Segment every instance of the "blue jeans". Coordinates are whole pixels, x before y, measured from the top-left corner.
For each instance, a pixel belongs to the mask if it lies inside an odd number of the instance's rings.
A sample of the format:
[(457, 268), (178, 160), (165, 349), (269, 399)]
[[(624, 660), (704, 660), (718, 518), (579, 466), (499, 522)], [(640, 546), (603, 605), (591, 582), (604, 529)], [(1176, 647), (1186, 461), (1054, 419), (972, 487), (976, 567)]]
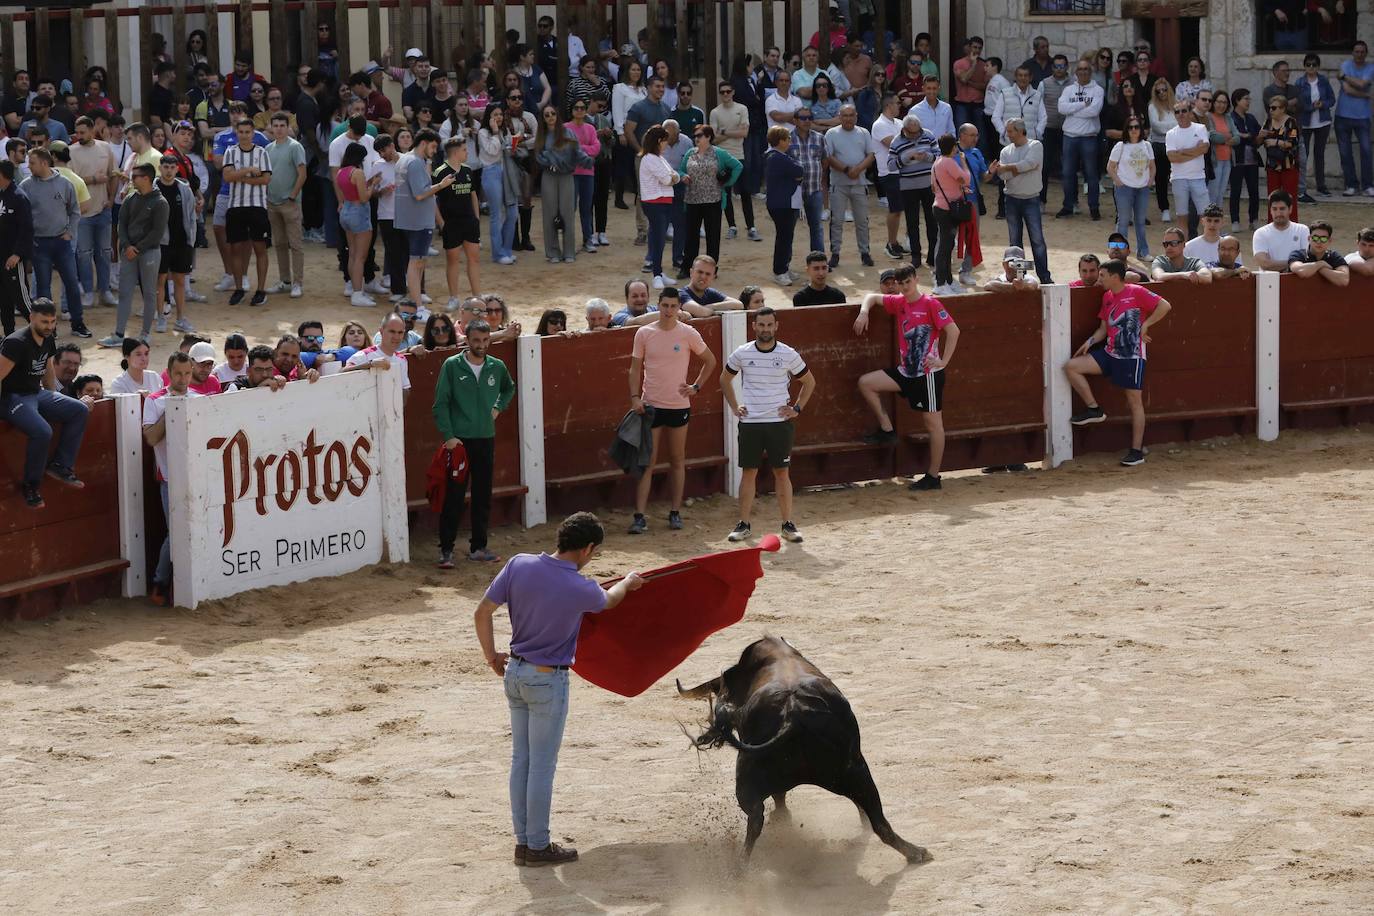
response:
[(671, 222), (673, 229), (673, 236), (671, 248), (673, 265), (681, 266), (685, 253), (686, 220), (685, 197), (685, 185), (680, 183), (674, 186), (674, 202), (672, 207)]
[[(1334, 119), (1345, 187), (1358, 189), (1374, 187), (1374, 158), (1371, 154), (1371, 128), (1369, 120), (1338, 117)], [(1359, 171), (1357, 177), (1354, 149), (1354, 142), (1358, 142), (1360, 155), (1359, 160)]]
[(1234, 163), (1230, 160), (1218, 161), (1214, 164), (1214, 179), (1208, 183), (1209, 202), (1219, 207), (1224, 206), (1230, 184), (1230, 176)]
[(55, 268), (63, 283), (66, 307), (73, 325), (82, 325), (82, 307), (75, 251), (72, 242), (58, 237), (34, 237), (33, 267), (35, 276), (36, 294), (38, 298), (51, 298), (52, 273)]
[(169, 489), (167, 481), (159, 481), (159, 487), (164, 516), (168, 530), (160, 549), (153, 579), (155, 585), (165, 588), (170, 585), (171, 573), (170, 539), (171, 527), (169, 505)]
[(1049, 271), (1046, 246), (1042, 224), (1042, 206), (1039, 197), (1021, 198), (1005, 195), (1005, 213), (1009, 234), (1009, 245), (1019, 247), (1023, 246), (1023, 226), (1029, 237), (1037, 275), (1042, 285), (1047, 285), (1053, 282)]
[(968, 123), (978, 127), (981, 135), (985, 118), (983, 102), (966, 103), (957, 101), (952, 103), (952, 108), (956, 130), (963, 124)]
[[(1196, 234), (1197, 223), (1203, 210), (1208, 206), (1210, 200), (1205, 178), (1182, 179), (1174, 178), (1172, 184), (1174, 194), (1175, 218), (1182, 216), (1186, 219), (1190, 238)], [(1190, 202), (1195, 212), (1190, 212)]]
[[(802, 199), (803, 212), (808, 226), (809, 236), (809, 245), (808, 252), (825, 252), (826, 248), (821, 218), (823, 211), (823, 192), (818, 190), (814, 192), (802, 192)], [(843, 214), (839, 217), (843, 220)]]
[(506, 257), (513, 257), (513, 247), (517, 222), (516, 206), (514, 202), (504, 206), (504, 166), (499, 162), (482, 167), (482, 187), (489, 206), (489, 213), (492, 259), (496, 261)]
[(1114, 196), (1117, 212), (1117, 232), (1129, 238), (1128, 227), (1133, 221), (1136, 235), (1136, 251), (1139, 258), (1148, 257), (1149, 253), (1146, 226), (1151, 187), (1135, 188), (1119, 184), (1114, 187)]
[[(88, 293), (100, 294), (110, 289), (110, 269), (112, 209), (103, 209), (94, 215), (82, 218), (79, 225), (77, 244), (77, 269), (82, 289)], [(90, 262), (94, 255), (94, 277)]]
[(62, 424), (58, 446), (51, 463), (73, 470), (89, 416), (89, 409), (82, 401), (51, 391), (43, 390), (36, 394), (6, 394), (0, 401), (0, 417), (28, 438), (24, 469), (23, 484), (39, 485), (48, 462), (48, 452), (53, 436), (52, 423)]
[(1083, 136), (1065, 135), (1063, 139), (1063, 169), (1062, 184), (1064, 197), (1062, 209), (1071, 212), (1077, 202), (1077, 178), (1080, 164), (1086, 179), (1088, 188), (1087, 198), (1090, 211), (1096, 214), (1099, 210), (1100, 190), (1098, 169), (1099, 163), (1099, 141), (1097, 135)]
[(584, 246), (591, 243), (594, 234), (593, 209), (595, 194), (595, 174), (591, 175), (574, 175), (574, 181), (576, 204), (579, 214), (584, 242)]
[(517, 843), (538, 850), (548, 848), (550, 841), (549, 824), (553, 785), (558, 755), (568, 711), (569, 687), (569, 671), (539, 672), (534, 665), (510, 658), (505, 672), (504, 685), (510, 711), (513, 749), (509, 786), (513, 826)]
[(675, 205), (670, 203), (655, 203), (643, 202), (642, 207), (648, 222), (646, 260), (651, 268), (651, 274), (655, 277), (663, 275), (662, 256), (667, 229), (671, 222)]
[(793, 250), (793, 239), (799, 211), (790, 208), (786, 209), (768, 209), (775, 226), (775, 238), (772, 265), (774, 275), (780, 275), (788, 271)]

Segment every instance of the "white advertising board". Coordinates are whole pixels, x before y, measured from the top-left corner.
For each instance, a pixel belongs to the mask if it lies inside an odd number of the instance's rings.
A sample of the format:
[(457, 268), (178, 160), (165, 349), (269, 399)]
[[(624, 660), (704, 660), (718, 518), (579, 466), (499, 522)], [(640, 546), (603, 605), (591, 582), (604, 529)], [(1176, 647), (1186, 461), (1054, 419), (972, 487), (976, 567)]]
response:
[(251, 589), (343, 574), (376, 562), (408, 562), (408, 548), (402, 404), (399, 373), (387, 371), (354, 371), (308, 382), (293, 382), (276, 392), (265, 389), (169, 401), (166, 411), (174, 596), (178, 605), (193, 608), (202, 601), (230, 596)]

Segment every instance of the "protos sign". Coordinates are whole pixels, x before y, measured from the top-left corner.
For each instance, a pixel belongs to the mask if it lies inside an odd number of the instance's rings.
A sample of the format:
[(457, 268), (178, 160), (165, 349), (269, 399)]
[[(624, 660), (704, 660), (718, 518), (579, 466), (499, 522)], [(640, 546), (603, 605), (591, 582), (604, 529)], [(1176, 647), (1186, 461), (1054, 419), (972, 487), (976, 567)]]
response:
[(292, 383), (279, 392), (260, 390), (169, 402), (167, 412), (174, 590), (177, 604), (187, 606), (256, 588), (345, 573), (382, 560), (408, 561), (401, 398), (397, 372), (348, 372), (309, 383)]

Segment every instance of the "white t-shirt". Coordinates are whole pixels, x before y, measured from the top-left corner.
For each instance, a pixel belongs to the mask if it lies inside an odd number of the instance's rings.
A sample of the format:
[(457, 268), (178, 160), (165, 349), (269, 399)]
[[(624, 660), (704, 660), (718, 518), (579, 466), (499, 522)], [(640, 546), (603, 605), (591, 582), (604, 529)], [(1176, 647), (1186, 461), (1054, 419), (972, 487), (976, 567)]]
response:
[(130, 373), (134, 370), (130, 370), (122, 373), (113, 381), (107, 390), (108, 394), (137, 394), (141, 391), (150, 392), (156, 392), (164, 388), (159, 374), (151, 370), (144, 370), (142, 374), (142, 381), (138, 381)]
[(388, 357), (376, 346), (371, 346), (355, 353), (346, 363), (346, 367), (353, 367), (365, 365), (381, 360), (390, 359), (392, 369), (389, 371), (400, 371), (403, 390), (409, 390), (411, 386), (408, 376), (408, 369), (406, 359), (403, 353), (398, 352)]
[(364, 162), (364, 169), (379, 158), (374, 150), (374, 138), (369, 134), (365, 134), (360, 140), (355, 140), (345, 131), (331, 141), (328, 150), (328, 164), (331, 169), (337, 169), (341, 167), (344, 153), (349, 145), (354, 142), (361, 143), (365, 148), (367, 152)]
[(1273, 260), (1281, 262), (1284, 266), (1282, 270), (1287, 272), (1290, 254), (1296, 250), (1306, 250), (1309, 245), (1309, 231), (1307, 225), (1291, 222), (1282, 230), (1275, 227), (1272, 223), (1264, 225), (1255, 231), (1252, 241), (1252, 251), (1256, 258), (1263, 253)]
[(219, 364), (212, 372), (212, 375), (220, 381), (222, 385), (226, 386), (247, 374), (248, 364), (245, 360), (242, 370), (237, 371), (231, 368), (227, 362)]
[(1154, 161), (1154, 153), (1151, 144), (1145, 141), (1130, 143), (1118, 141), (1112, 149), (1108, 159), (1118, 164), (1117, 176), (1119, 185), (1132, 188), (1149, 188), (1152, 184), (1149, 167), (1150, 163)]
[(1219, 260), (1219, 252), (1218, 252), (1220, 237), (1214, 242), (1209, 242), (1202, 235), (1189, 240), (1184, 246), (1184, 256), (1197, 258), (1207, 265), (1215, 263)]
[[(1192, 149), (1202, 142), (1209, 142), (1209, 134), (1206, 128), (1195, 123), (1187, 127), (1177, 126), (1172, 128), (1167, 132), (1165, 140), (1166, 151), (1180, 151)], [(1171, 162), (1171, 180), (1190, 179), (1205, 179), (1205, 156), (1199, 156), (1184, 162)]]
[[(365, 166), (364, 172), (365, 176), (369, 180), (377, 175), (382, 175), (382, 180), (380, 186), (376, 192), (378, 201), (378, 220), (393, 220), (395, 213), (396, 161), (388, 162), (379, 156), (375, 161)], [(382, 192), (387, 187), (391, 188), (391, 192)]]
[(778, 342), (768, 351), (760, 351), (755, 340), (736, 349), (726, 360), (726, 369), (741, 376), (741, 403), (747, 410), (747, 415), (740, 419), (740, 423), (760, 423), (781, 422), (778, 412), (779, 408), (790, 403), (789, 386), (792, 380), (806, 373), (807, 367), (801, 355), (788, 345)]
[[(143, 427), (147, 427), (155, 424), (165, 416), (165, 407), (169, 396), (164, 393), (146, 398), (143, 405)], [(168, 480), (167, 451), (167, 437), (165, 436), (154, 446), (155, 457), (159, 480)], [(189, 390), (184, 397), (193, 398), (203, 397), (199, 393)]]
[(1365, 258), (1356, 251), (1350, 253), (1343, 256), (1347, 266), (1365, 263)]
[[(770, 128), (779, 124), (771, 116), (775, 111), (791, 115), (804, 105), (804, 101), (792, 91), (785, 100), (776, 92), (765, 101), (766, 126)], [(794, 121), (785, 125), (795, 134), (796, 128)]]
[(875, 152), (877, 171), (880, 178), (890, 174), (889, 158), (887, 154), (887, 147), (882, 142), (896, 137), (901, 132), (901, 125), (899, 121), (889, 118), (884, 115), (880, 115), (872, 124), (871, 131), (872, 140), (877, 148)]

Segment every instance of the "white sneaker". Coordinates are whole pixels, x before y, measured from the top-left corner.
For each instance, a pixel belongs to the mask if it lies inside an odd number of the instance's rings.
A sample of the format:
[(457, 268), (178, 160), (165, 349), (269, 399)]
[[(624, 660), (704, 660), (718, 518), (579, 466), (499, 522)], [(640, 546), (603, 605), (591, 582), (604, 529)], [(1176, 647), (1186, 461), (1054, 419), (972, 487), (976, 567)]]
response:
[(450, 297), (443, 309), (448, 312), (454, 312), (460, 307), (460, 300), (456, 297)]
[(673, 239), (674, 235), (674, 227), (670, 225), (667, 229), (665, 238), (669, 240)]
[(884, 197), (878, 197), (878, 203), (879, 207), (884, 209), (888, 206), (887, 199)]
[(83, 308), (93, 308), (95, 297), (94, 292), (84, 292), (81, 298)]
[(660, 274), (653, 277), (652, 285), (654, 289), (664, 289), (667, 285), (664, 277)]
[(403, 294), (398, 293), (394, 293), (388, 296), (388, 301), (393, 304), (398, 303), (401, 299), (405, 298)]
[(757, 228), (750, 228), (748, 231), (748, 238), (753, 241), (762, 241), (762, 236)]
[(783, 274), (775, 275), (775, 279), (778, 284), (782, 286), (790, 286), (792, 283), (792, 279), (790, 275), (784, 272)]
[(498, 259), (496, 263), (503, 265), (512, 265), (516, 263), (516, 259), (512, 256), (505, 256)]
[(731, 226), (727, 229), (726, 238), (729, 239), (733, 239), (737, 238), (738, 234), (737, 227)]
[(829, 219), (830, 213), (829, 209), (823, 209), (820, 219), (823, 222)]
[(436, 256), (440, 253), (432, 247), (427, 250), (427, 256), (432, 257)]
[(966, 287), (975, 288), (979, 285), (978, 284), (971, 274), (961, 273), (958, 279), (960, 284)]
[(699, 230), (699, 238), (706, 238), (705, 226), (701, 226)]
[(345, 282), (343, 292), (344, 297), (351, 297), (354, 292), (351, 280)]
[(208, 301), (206, 296), (194, 290), (187, 290), (185, 294), (186, 302), (203, 303)]
[(1161, 214), (1161, 218), (1163, 222), (1168, 222), (1172, 219), (1170, 209), (1164, 209)]
[(1240, 232), (1240, 223), (1234, 220), (1231, 224), (1231, 232), (1234, 234)]
[(245, 274), (242, 278), (242, 285), (238, 288), (249, 290), (254, 288), (249, 276)]
[(236, 283), (233, 277), (225, 272), (213, 288), (216, 291), (224, 292), (236, 289)]
[(597, 234), (597, 246), (609, 246), (611, 243), (606, 233), (602, 232)]
[(288, 292), (291, 286), (284, 281), (280, 281), (274, 285), (268, 287), (265, 292), (269, 294), (280, 294)]
[(371, 307), (377, 304), (375, 299), (363, 292), (357, 292), (350, 295), (350, 301), (352, 306), (361, 307)]
[(1364, 195), (1368, 197), (1374, 197), (1374, 186), (1364, 188)]
[(293, 299), (300, 299), (303, 295), (303, 291), (301, 283), (295, 283), (291, 285), (289, 296)]
[[(112, 290), (105, 290), (102, 295), (102, 299), (107, 306), (118, 306), (118, 297)], [(195, 301), (205, 301), (203, 296), (198, 300), (192, 300)]]
[(421, 293), (419, 300), (419, 304), (424, 305), (430, 305), (433, 301), (431, 297), (427, 294)]
[(1355, 196), (1358, 192), (1356, 188), (1352, 187), (1346, 187), (1342, 192), (1342, 196), (1346, 197), (1350, 197)]
[(389, 290), (375, 279), (364, 286), (364, 291), (370, 294), (377, 295), (384, 295), (388, 294)]

